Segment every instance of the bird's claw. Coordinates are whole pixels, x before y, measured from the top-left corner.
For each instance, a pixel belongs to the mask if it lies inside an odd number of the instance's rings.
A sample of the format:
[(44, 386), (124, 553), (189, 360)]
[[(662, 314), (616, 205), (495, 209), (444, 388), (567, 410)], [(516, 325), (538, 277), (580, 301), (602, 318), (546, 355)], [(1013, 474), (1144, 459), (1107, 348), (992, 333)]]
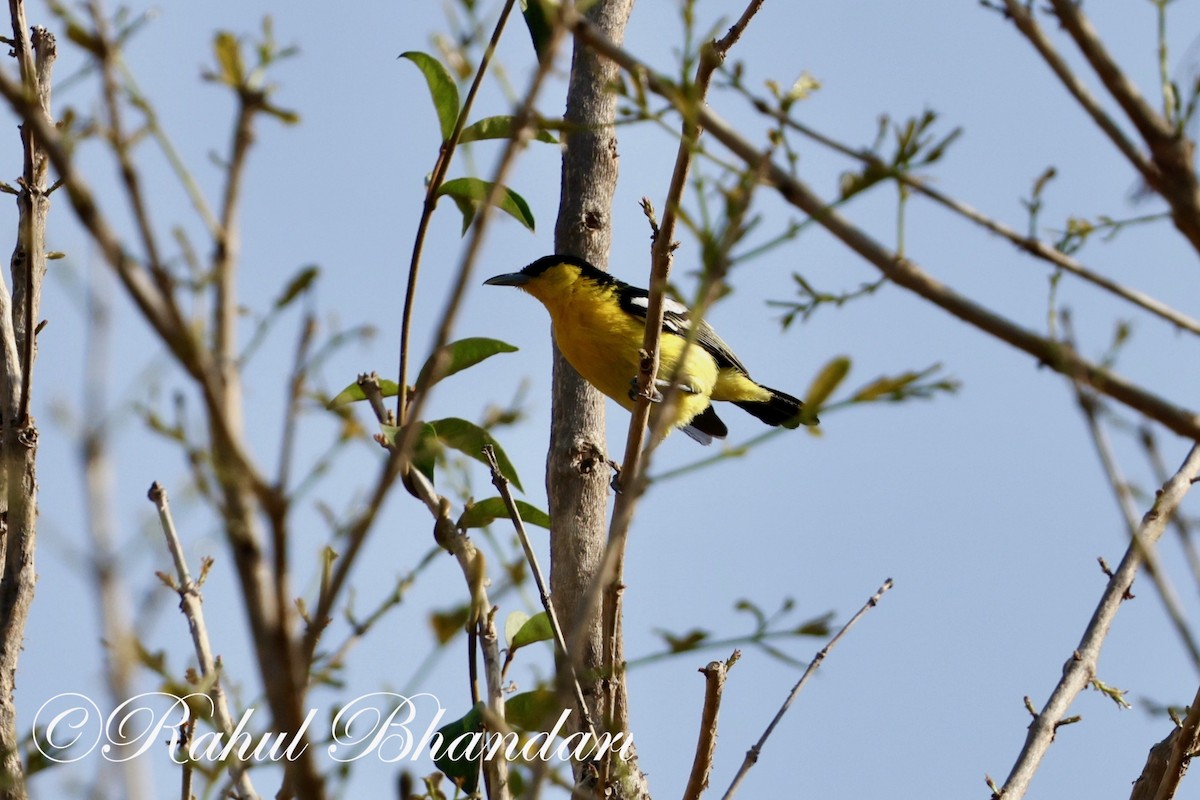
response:
[[(629, 400), (636, 401), (640, 395), (647, 397), (651, 403), (660, 403), (664, 401), (664, 396), (657, 388), (653, 386), (644, 394), (639, 392), (638, 383), (638, 379), (635, 378), (630, 381)], [(661, 383), (660, 380), (655, 383)]]

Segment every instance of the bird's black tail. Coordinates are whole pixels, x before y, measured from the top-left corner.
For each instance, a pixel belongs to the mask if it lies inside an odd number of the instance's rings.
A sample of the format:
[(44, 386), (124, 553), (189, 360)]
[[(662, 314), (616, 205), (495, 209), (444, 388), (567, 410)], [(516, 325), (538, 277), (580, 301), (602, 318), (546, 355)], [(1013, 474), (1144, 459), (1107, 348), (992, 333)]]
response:
[(736, 405), (768, 425), (795, 428), (802, 424), (811, 426), (819, 423), (817, 417), (804, 413), (804, 405), (799, 399), (780, 391), (763, 386), (772, 395), (768, 401), (734, 401)]

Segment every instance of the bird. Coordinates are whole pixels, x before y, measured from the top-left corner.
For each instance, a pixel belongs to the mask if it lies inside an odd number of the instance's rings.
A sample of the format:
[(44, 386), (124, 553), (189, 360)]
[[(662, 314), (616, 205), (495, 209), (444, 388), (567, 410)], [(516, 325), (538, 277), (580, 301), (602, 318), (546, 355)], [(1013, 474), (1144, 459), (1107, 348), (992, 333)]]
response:
[[(633, 410), (648, 306), (648, 291), (634, 287), (578, 257), (560, 254), (541, 257), (517, 272), (497, 275), (486, 280), (485, 285), (518, 287), (540, 301), (550, 314), (554, 339), (567, 361), (587, 382), (628, 410)], [(666, 413), (673, 414), (662, 436), (677, 427), (703, 446), (727, 436), (729, 430), (712, 407), (712, 401), (730, 401), (768, 425), (790, 428), (817, 424), (817, 418), (803, 413), (804, 405), (798, 398), (755, 382), (736, 355), (707, 322), (699, 320), (683, 366), (679, 364), (692, 324), (687, 307), (666, 297), (660, 342), (660, 375), (651, 400), (662, 401), (658, 388), (668, 388), (673, 376), (679, 388), (678, 399)]]

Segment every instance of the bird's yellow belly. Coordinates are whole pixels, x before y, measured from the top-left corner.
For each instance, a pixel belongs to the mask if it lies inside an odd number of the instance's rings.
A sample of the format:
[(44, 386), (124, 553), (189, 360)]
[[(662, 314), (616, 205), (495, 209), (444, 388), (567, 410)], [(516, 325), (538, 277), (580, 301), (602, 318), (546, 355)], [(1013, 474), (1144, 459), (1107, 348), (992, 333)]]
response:
[[(640, 320), (622, 313), (618, 315), (600, 313), (586, 304), (564, 304), (561, 308), (550, 310), (556, 343), (566, 359), (590, 384), (628, 410), (634, 405), (630, 397), (632, 382), (638, 375), (640, 357), (639, 346), (643, 339), (644, 327)], [(717, 381), (718, 370), (714, 358), (695, 343), (688, 351), (687, 362), (679, 377), (679, 382), (688, 392), (682, 393), (674, 424), (684, 424), (709, 405), (709, 398)], [(676, 370), (684, 344), (683, 337), (663, 334), (660, 343), (660, 378), (669, 379)]]

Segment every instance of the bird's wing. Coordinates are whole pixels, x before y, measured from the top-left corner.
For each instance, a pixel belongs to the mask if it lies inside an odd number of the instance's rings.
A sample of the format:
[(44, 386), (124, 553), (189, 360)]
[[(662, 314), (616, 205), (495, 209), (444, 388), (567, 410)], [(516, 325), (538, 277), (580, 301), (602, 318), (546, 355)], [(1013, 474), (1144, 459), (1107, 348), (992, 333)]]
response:
[[(730, 348), (706, 321), (701, 320), (697, 327), (695, 343), (713, 356), (719, 368), (731, 368), (748, 375), (747, 370)], [(662, 327), (663, 333), (674, 334), (686, 338), (691, 324), (690, 312), (686, 306), (668, 297), (664, 297), (664, 317)], [(621, 287), (617, 297), (623, 310), (643, 321), (646, 319), (648, 303), (648, 291), (626, 285)]]

